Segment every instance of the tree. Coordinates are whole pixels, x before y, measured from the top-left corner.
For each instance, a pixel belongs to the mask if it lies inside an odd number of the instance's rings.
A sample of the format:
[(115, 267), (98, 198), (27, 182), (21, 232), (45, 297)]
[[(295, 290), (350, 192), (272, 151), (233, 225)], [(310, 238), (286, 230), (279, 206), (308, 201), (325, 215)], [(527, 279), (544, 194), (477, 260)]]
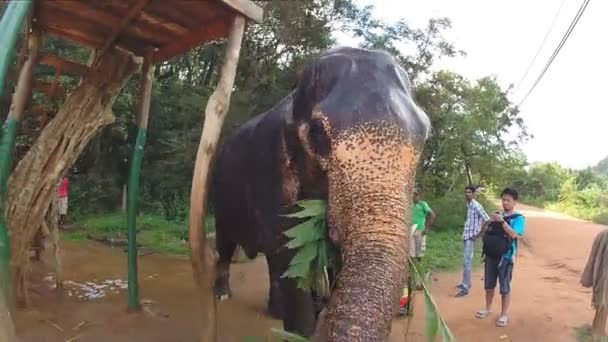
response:
[[(432, 128), (431, 135), (425, 146), (420, 169), (421, 173), (420, 182), (438, 196), (450, 190), (457, 184), (501, 183), (512, 169), (523, 168), (525, 160), (518, 148), (520, 142), (529, 137), (517, 109), (509, 102), (506, 91), (502, 90), (494, 78), (487, 77), (471, 82), (456, 73), (445, 71), (441, 71), (431, 75), (430, 79), (416, 86), (416, 100), (430, 117)], [(515, 129), (518, 134), (518, 139), (513, 139), (508, 136)]]

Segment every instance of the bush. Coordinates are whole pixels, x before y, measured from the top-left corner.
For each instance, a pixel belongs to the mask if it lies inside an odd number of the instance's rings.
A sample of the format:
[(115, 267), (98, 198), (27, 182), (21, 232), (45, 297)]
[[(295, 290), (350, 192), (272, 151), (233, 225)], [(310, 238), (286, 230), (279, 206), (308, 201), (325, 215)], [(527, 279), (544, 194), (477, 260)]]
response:
[[(463, 246), (462, 239), (462, 231), (451, 230), (437, 231), (431, 230), (427, 237), (427, 247), (421, 266), (424, 273), (431, 271), (435, 272), (436, 271), (451, 270), (462, 265)], [(481, 243), (479, 243), (475, 246), (477, 247), (476, 256), (480, 256), (480, 249)]]

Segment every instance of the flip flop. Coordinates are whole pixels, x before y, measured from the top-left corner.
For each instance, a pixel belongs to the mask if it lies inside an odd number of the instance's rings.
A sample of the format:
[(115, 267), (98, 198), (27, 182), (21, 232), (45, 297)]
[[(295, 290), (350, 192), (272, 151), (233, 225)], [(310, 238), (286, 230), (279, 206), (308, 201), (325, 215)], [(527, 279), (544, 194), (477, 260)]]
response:
[(484, 310), (480, 310), (476, 312), (475, 317), (479, 319), (483, 319), (489, 316), (491, 312), (492, 311)]
[(508, 317), (505, 315), (501, 315), (503, 316), (500, 316), (496, 323), (496, 326), (501, 327), (506, 327), (508, 323)]

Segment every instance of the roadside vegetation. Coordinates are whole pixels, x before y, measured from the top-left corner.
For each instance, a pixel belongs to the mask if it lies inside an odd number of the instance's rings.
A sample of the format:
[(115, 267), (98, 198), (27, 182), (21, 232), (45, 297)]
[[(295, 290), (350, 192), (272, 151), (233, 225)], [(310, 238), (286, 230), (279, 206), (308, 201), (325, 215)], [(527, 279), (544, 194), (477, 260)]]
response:
[(595, 166), (582, 170), (569, 170), (556, 163), (538, 163), (530, 165), (526, 170), (513, 170), (509, 181), (520, 190), (523, 202), (532, 205), (563, 213), (602, 224), (608, 224), (608, 156)]

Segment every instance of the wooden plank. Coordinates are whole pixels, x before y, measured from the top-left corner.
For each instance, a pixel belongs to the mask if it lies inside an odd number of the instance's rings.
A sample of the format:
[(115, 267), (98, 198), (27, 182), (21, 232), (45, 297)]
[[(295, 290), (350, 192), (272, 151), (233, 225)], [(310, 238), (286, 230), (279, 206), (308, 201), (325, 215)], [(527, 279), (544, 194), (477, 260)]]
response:
[(227, 18), (221, 18), (192, 32), (181, 40), (160, 48), (159, 50), (154, 53), (153, 60), (154, 64), (165, 61), (175, 56), (180, 55), (208, 41), (225, 37), (230, 28), (230, 24)]
[(146, 10), (140, 14), (138, 21), (142, 23), (147, 25), (159, 27), (166, 31), (170, 32), (176, 35), (183, 35), (187, 34), (189, 30), (184, 26), (179, 23), (166, 20), (166, 19), (153, 14)]
[(99, 48), (103, 43), (102, 39), (97, 39), (97, 37), (92, 37), (81, 32), (76, 32), (71, 30), (67, 30), (61, 27), (48, 23), (41, 23), (40, 28), (48, 34), (54, 36), (65, 39), (78, 44), (91, 48)]
[(262, 8), (258, 6), (250, 0), (219, 0), (220, 2), (257, 23), (262, 23), (264, 14)]
[(107, 28), (111, 29), (120, 24), (120, 18), (113, 15), (103, 10), (92, 6), (92, 3), (85, 1), (76, 1), (72, 0), (54, 1), (47, 0), (45, 1), (38, 1), (40, 4), (41, 15), (44, 16), (48, 13), (55, 12), (61, 12), (65, 14), (84, 19), (85, 20)]
[(119, 24), (113, 29), (100, 50), (97, 58), (101, 58), (112, 45), (114, 44), (121, 32), (125, 30), (131, 23), (141, 12), (146, 5), (148, 4), (150, 0), (137, 0), (129, 10), (122, 18)]
[(88, 66), (66, 59), (60, 57), (55, 55), (48, 54), (40, 55), (39, 62), (40, 64), (52, 66), (56, 69), (61, 69), (63, 73), (74, 74), (82, 76), (86, 74), (89, 70)]
[[(89, 47), (99, 48), (104, 44), (104, 39), (111, 30), (111, 26), (103, 25), (78, 14), (75, 10), (70, 10), (69, 7), (53, 7), (53, 1), (42, 1), (36, 23), (40, 25), (42, 29), (53, 35), (61, 37)], [(110, 17), (104, 19), (109, 19)]]
[(186, 12), (182, 6), (175, 6), (175, 2), (168, 2), (165, 0), (152, 0), (144, 11), (149, 14), (163, 19), (168, 22), (172, 22), (184, 27), (189, 30), (198, 28), (201, 24), (200, 20), (199, 20), (190, 13)]
[(47, 82), (42, 80), (36, 79), (34, 82), (33, 90), (43, 93), (50, 98), (57, 96), (64, 96), (66, 91), (64, 87), (57, 83), (54, 89), (52, 88), (55, 83)]

